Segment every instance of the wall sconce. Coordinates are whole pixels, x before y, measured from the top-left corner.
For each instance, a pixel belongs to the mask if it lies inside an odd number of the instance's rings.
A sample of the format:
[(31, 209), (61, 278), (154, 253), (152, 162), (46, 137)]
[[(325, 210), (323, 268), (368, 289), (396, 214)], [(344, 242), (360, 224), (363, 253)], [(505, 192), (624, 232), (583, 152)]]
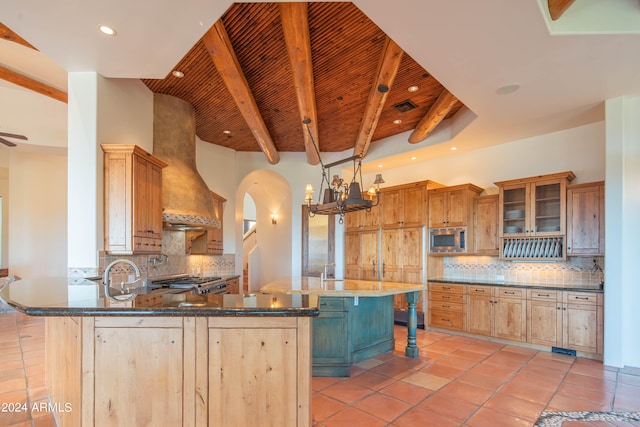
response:
[(277, 224), (277, 219), (278, 219), (276, 214), (272, 214), (270, 215), (271, 221), (272, 224)]

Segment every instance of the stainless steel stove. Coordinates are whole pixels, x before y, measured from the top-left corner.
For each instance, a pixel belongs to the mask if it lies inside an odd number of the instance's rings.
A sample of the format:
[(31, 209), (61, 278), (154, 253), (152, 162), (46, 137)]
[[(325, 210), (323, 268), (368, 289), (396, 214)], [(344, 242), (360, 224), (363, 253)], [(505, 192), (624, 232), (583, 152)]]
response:
[(222, 294), (229, 293), (226, 283), (219, 276), (207, 277), (196, 277), (185, 275), (178, 276), (175, 276), (157, 279), (152, 279), (150, 285), (151, 289), (160, 289), (164, 288), (177, 289), (183, 289), (192, 293), (201, 295), (208, 294)]

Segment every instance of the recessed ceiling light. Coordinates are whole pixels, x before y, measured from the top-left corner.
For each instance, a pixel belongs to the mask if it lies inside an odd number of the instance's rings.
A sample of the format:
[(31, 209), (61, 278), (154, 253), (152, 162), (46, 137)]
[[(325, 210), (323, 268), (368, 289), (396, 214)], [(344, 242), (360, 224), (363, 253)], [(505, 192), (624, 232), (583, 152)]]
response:
[(397, 120), (393, 120), (393, 124), (401, 124), (402, 122), (402, 120), (400, 119), (395, 119)]
[(411, 160), (415, 160), (418, 158), (416, 156), (412, 156), (411, 159)]
[(496, 91), (497, 94), (502, 95), (510, 94), (516, 92), (520, 87), (520, 85), (516, 83), (512, 83), (514, 84), (508, 84), (498, 88)]
[(413, 85), (408, 88), (409, 93), (410, 92), (415, 92), (419, 90), (419, 87), (417, 85)]
[(384, 166), (382, 164), (378, 164), (378, 168), (382, 168)]
[(179, 78), (185, 77), (184, 76), (184, 72), (183, 72), (179, 70), (174, 70), (172, 73), (173, 76)]
[(104, 34), (106, 35), (113, 36), (117, 35), (117, 33), (115, 29), (109, 26), (105, 25), (101, 25), (100, 27), (99, 25), (99, 30)]
[(453, 151), (457, 150), (457, 147), (451, 147), (450, 150)]
[(223, 130), (223, 134), (227, 135), (231, 135), (232, 132), (229, 130)]

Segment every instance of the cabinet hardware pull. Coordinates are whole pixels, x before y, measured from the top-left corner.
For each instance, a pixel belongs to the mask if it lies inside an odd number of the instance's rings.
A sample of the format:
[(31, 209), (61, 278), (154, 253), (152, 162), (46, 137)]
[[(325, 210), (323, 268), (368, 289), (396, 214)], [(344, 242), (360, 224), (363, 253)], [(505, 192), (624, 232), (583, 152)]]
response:
[(450, 308), (450, 305), (444, 305), (441, 307), (446, 308)]
[(445, 290), (449, 290), (452, 288), (448, 287), (444, 287), (441, 289)]
[(516, 292), (510, 291), (505, 291), (505, 294), (514, 295), (515, 293)]
[(372, 276), (375, 276), (375, 261), (372, 260)]
[(386, 276), (385, 275), (385, 267), (386, 265), (384, 261), (383, 260), (382, 267), (382, 277)]
[(550, 295), (548, 294), (539, 294), (536, 296), (543, 297), (550, 297)]
[(589, 300), (589, 297), (583, 297), (575, 296), (575, 299), (582, 300)]
[(450, 322), (450, 319), (441, 318), (442, 321), (445, 321)]
[(452, 297), (448, 296), (442, 296), (442, 299), (449, 299)]

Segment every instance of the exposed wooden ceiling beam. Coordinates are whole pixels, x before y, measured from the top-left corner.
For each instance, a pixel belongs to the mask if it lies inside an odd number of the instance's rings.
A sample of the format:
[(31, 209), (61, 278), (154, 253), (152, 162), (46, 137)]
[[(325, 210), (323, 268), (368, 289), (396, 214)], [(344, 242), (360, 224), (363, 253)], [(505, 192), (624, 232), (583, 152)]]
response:
[(375, 81), (370, 92), (365, 111), (362, 119), (353, 153), (362, 157), (366, 156), (371, 140), (391, 87), (395, 78), (401, 62), (403, 54), (403, 50), (392, 40), (388, 37), (386, 37), (384, 48), (378, 64)]
[[(308, 20), (308, 5), (304, 2), (290, 3), (280, 3), (280, 10), (281, 22), (291, 67), (301, 123), (306, 119), (310, 119), (310, 123), (303, 126), (304, 145), (308, 163), (312, 165), (318, 164), (320, 160), (318, 155), (319, 147), (317, 112), (310, 40)], [(314, 148), (314, 140), (316, 145)]]
[(558, 20), (562, 14), (573, 4), (575, 0), (547, 0), (550, 15), (552, 20)]
[(417, 143), (423, 141), (429, 134), (446, 116), (458, 100), (455, 96), (445, 89), (444, 88), (438, 98), (431, 107), (426, 114), (420, 121), (412, 133), (409, 137), (409, 143)]
[(68, 98), (67, 93), (41, 82), (0, 65), (0, 78), (25, 88), (50, 97), (59, 101), (66, 103), (68, 102)]
[(227, 33), (220, 19), (203, 37), (202, 39), (216, 68), (229, 91), (262, 150), (271, 164), (277, 164), (280, 159), (279, 155), (264, 121), (238, 61)]
[(5, 40), (14, 42), (35, 50), (37, 50), (36, 48), (6, 26), (0, 22), (0, 38)]

